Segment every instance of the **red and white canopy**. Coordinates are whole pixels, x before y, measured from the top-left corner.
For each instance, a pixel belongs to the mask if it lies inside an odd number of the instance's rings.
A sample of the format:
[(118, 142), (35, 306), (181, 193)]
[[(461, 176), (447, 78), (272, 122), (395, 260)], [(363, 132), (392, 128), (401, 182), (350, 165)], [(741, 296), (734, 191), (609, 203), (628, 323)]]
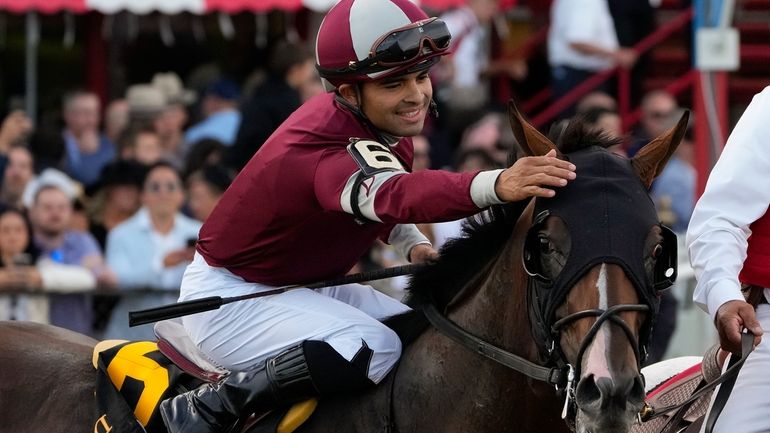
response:
[[(137, 14), (145, 14), (156, 11), (168, 14), (175, 14), (183, 12), (198, 14), (204, 14), (214, 12), (234, 13), (243, 11), (262, 12), (273, 10), (295, 11), (303, 7), (320, 12), (325, 12), (333, 6), (337, 0), (0, 0), (0, 11), (4, 10), (16, 13), (23, 13), (29, 11), (35, 11), (45, 13), (54, 13), (66, 10), (76, 13), (94, 11), (111, 14), (121, 11), (127, 11)], [(467, 0), (422, 0), (417, 3), (434, 10), (442, 10), (463, 4)]]
[[(53, 13), (66, 10), (76, 13), (81, 13), (89, 11), (97, 11), (107, 14), (111, 14), (121, 11), (127, 11), (138, 14), (144, 14), (157, 11), (168, 14), (174, 14), (185, 12), (200, 14), (217, 11), (232, 13), (243, 11), (249, 11), (262, 12), (276, 9), (292, 11), (303, 7), (303, 0), (0, 0), (0, 9), (18, 13), (25, 12), (32, 10), (44, 13)], [(334, 4), (334, 0), (320, 2), (317, 0), (313, 0), (308, 3), (327, 3), (327, 8)]]

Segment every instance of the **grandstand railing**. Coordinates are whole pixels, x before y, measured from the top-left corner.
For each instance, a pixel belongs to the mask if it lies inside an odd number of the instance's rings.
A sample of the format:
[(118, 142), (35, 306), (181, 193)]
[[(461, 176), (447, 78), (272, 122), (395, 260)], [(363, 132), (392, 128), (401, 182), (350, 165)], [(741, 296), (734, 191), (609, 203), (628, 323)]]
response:
[[(536, 127), (541, 128), (556, 118), (562, 111), (575, 104), (578, 100), (598, 87), (610, 78), (617, 76), (618, 94), (618, 107), (622, 120), (624, 131), (638, 121), (641, 115), (639, 109), (632, 109), (631, 100), (630, 69), (615, 67), (593, 75), (559, 99), (553, 102), (537, 114), (533, 114), (537, 108), (542, 106), (550, 100), (552, 95), (550, 88), (546, 88), (521, 104), (522, 110), (530, 115), (531, 121)], [(679, 32), (691, 23), (694, 15), (694, 9), (690, 7), (677, 15), (672, 19), (659, 27), (653, 32), (633, 47), (637, 54), (641, 55), (649, 51), (657, 45)], [(691, 70), (668, 85), (664, 88), (675, 95), (693, 86), (696, 76), (695, 71)], [(542, 36), (539, 32), (533, 38)]]

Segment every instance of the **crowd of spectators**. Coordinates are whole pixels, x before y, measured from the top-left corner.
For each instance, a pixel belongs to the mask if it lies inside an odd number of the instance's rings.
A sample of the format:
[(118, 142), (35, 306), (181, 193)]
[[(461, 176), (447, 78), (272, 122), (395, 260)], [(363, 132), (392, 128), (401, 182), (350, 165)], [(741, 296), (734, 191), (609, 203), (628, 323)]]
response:
[(214, 77), (199, 93), (188, 89), (174, 72), (157, 72), (149, 82), (130, 85), (123, 97), (109, 102), (104, 108), (97, 94), (77, 88), (61, 97), (60, 126), (36, 125), (22, 110), (11, 111), (0, 125), (0, 319), (27, 320), (51, 324), (101, 338), (152, 339), (152, 326), (128, 328), (127, 312), (175, 302), (184, 270), (192, 259), (199, 229), (237, 173), (268, 136), (300, 103), (324, 90), (315, 73), (312, 52), (302, 45), (283, 42), (273, 50), (265, 79), (249, 93), (243, 93), (236, 82), (225, 77)]
[[(198, 93), (186, 88), (178, 74), (160, 71), (148, 82), (131, 85), (122, 97), (103, 105), (95, 93), (76, 89), (61, 97), (61, 128), (36, 127), (22, 111), (12, 111), (0, 126), (0, 319), (31, 320), (53, 324), (102, 338), (152, 338), (151, 327), (127, 328), (127, 312), (174, 302), (185, 267), (192, 259), (198, 230), (232, 180), (274, 130), (304, 101), (324, 90), (314, 68), (314, 55), (306, 45), (282, 42), (274, 46), (261, 82), (247, 87), (225, 77), (215, 77)], [(469, 0), (466, 6), (443, 15), (455, 33), (453, 54), (435, 68), (436, 98), (443, 118), (431, 120), (423, 136), (414, 137), (414, 171), (429, 168), (469, 171), (506, 167), (517, 150), (505, 113), (492, 109), (487, 78), (498, 73), (515, 80), (526, 78), (528, 70), (521, 58), (497, 62), (488, 59), (489, 29), (497, 8), (496, 0)], [(554, 1), (550, 47), (556, 96), (564, 93), (590, 73), (617, 64), (630, 67), (637, 59), (614, 33), (610, 8), (618, 15), (616, 2), (593, 1), (594, 8), (576, 9), (566, 0)], [(641, 146), (673, 124), (682, 110), (673, 96), (659, 89), (642, 97), (642, 118), (637, 129), (624, 134), (615, 98), (601, 89), (582, 98), (568, 114), (580, 116), (589, 126), (623, 142), (611, 150), (623, 156), (632, 156)], [(692, 164), (692, 145), (688, 136), (651, 192), (666, 222), (680, 233), (686, 228), (693, 205), (695, 174)], [(461, 232), (461, 221), (419, 226), (437, 249)], [(378, 245), (360, 266), (389, 266), (404, 263), (387, 245)], [(393, 296), (402, 297), (405, 278), (376, 283)], [(588, 23), (594, 23), (602, 32), (590, 33)], [(611, 37), (599, 36), (595, 47), (588, 38), (611, 33)], [(35, 291), (52, 292), (43, 297)]]

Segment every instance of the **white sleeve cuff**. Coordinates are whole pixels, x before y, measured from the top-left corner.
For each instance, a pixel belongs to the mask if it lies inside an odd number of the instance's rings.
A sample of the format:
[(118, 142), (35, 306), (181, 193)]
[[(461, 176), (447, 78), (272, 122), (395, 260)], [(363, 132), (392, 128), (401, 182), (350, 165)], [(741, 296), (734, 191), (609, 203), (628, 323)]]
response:
[(431, 244), (427, 237), (413, 224), (397, 224), (391, 231), (387, 242), (394, 247), (396, 251), (409, 261), (409, 253), (413, 247), (419, 244)]
[(708, 312), (712, 319), (713, 320), (720, 306), (727, 302), (735, 300), (745, 301), (745, 299), (741, 292), (739, 284), (726, 280), (721, 280), (712, 286), (707, 296), (707, 304)]
[(497, 204), (503, 204), (505, 201), (500, 200), (495, 191), (495, 186), (497, 178), (505, 169), (498, 169), (496, 170), (482, 171), (477, 174), (471, 182), (470, 193), (472, 199), (475, 205), (482, 209)]

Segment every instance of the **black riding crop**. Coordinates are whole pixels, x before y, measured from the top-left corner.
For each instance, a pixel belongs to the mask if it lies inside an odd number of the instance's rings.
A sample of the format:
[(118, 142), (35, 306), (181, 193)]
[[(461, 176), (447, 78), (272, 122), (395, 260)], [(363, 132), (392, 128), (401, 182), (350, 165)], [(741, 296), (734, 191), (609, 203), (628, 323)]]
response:
[(231, 297), (222, 297), (216, 296), (176, 303), (145, 310), (129, 312), (129, 326), (131, 327), (168, 319), (219, 309), (223, 305), (239, 301), (251, 299), (278, 294), (291, 290), (301, 288), (309, 288), (314, 289), (377, 280), (410, 274), (412, 274), (427, 266), (427, 263), (419, 263), (388, 268), (350, 275), (310, 284), (297, 284), (280, 287), (266, 291)]

